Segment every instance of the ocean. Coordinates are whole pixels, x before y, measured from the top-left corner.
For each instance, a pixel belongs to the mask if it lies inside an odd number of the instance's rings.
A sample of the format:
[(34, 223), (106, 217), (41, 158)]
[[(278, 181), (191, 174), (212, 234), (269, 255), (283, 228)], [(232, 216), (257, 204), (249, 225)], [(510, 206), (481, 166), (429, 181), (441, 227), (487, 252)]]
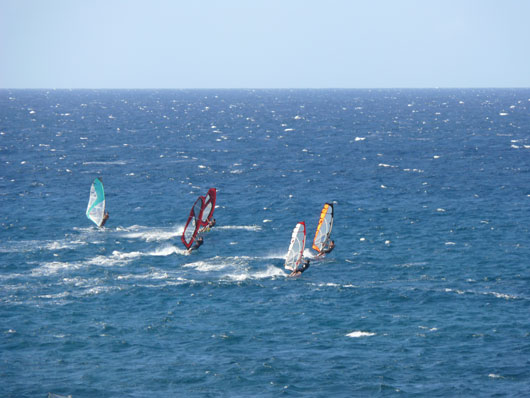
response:
[[(440, 397), (521, 397), (530, 395), (530, 89), (254, 90), (4, 90), (0, 90), (0, 385), (3, 397), (334, 397), (397, 396)], [(202, 248), (187, 255), (180, 238), (193, 202), (212, 187), (217, 188), (216, 226), (205, 235)], [(294, 226), (304, 220), (308, 231), (304, 256), (313, 260), (310, 268), (298, 278), (288, 278), (283, 265)], [(318, 260), (311, 246), (323, 204), (334, 203), (333, 252)], [(85, 217), (91, 183), (97, 176), (104, 182), (109, 220), (100, 230)]]

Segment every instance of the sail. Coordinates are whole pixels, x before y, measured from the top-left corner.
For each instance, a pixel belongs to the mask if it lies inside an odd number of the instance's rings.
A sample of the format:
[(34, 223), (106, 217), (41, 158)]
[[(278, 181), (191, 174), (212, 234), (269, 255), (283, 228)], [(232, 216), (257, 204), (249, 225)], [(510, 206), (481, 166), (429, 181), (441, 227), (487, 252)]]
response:
[(98, 178), (96, 178), (91, 185), (90, 194), (89, 200), (86, 213), (87, 218), (94, 222), (98, 226), (100, 226), (102, 222), (105, 210), (105, 198), (103, 185), (102, 181)]
[(204, 199), (201, 195), (195, 202), (191, 209), (188, 219), (181, 237), (181, 239), (186, 248), (190, 248), (194, 241), (197, 235), (199, 229), (200, 223), (200, 218), (202, 215), (202, 211), (204, 204)]
[(318, 224), (312, 246), (315, 251), (320, 252), (326, 244), (329, 239), (331, 232), (333, 224), (334, 209), (332, 204), (326, 203), (323, 207)]
[(292, 236), (285, 262), (285, 268), (289, 270), (295, 270), (298, 266), (300, 264), (305, 246), (306, 232), (305, 222), (299, 222), (295, 227), (292, 233)]
[(216, 198), (216, 189), (211, 187), (204, 198), (204, 203), (202, 211), (201, 220), (201, 225), (204, 226), (208, 225), (208, 222), (212, 219), (215, 208)]

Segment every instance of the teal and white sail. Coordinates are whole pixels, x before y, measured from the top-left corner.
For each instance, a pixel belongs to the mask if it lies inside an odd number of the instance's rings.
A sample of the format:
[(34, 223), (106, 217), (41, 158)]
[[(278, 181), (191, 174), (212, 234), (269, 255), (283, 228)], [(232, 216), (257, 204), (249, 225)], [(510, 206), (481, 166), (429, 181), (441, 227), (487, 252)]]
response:
[(93, 222), (99, 227), (101, 224), (104, 216), (105, 208), (105, 198), (103, 185), (102, 181), (97, 177), (92, 184), (91, 187), (89, 200), (86, 213), (87, 218)]

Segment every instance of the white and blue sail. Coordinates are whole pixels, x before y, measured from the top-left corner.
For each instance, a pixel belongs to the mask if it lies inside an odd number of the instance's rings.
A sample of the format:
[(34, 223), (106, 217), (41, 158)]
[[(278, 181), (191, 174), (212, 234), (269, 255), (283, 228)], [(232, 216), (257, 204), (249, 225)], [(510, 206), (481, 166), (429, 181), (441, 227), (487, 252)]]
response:
[(300, 264), (302, 259), (305, 246), (306, 234), (306, 229), (305, 222), (299, 222), (295, 227), (292, 234), (290, 245), (286, 257), (284, 267), (289, 270), (294, 271), (297, 269)]
[(105, 198), (103, 185), (102, 181), (97, 177), (91, 185), (89, 200), (86, 213), (87, 218), (93, 222), (99, 227), (102, 223), (105, 211)]

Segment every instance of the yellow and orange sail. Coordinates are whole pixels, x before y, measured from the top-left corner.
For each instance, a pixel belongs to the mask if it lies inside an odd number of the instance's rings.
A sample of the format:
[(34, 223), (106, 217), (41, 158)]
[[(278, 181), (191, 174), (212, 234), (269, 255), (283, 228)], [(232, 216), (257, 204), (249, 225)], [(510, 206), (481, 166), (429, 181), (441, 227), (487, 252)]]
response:
[(328, 241), (330, 236), (333, 224), (333, 215), (334, 217), (333, 205), (327, 202), (323, 207), (318, 224), (313, 242), (312, 248), (320, 253)]

